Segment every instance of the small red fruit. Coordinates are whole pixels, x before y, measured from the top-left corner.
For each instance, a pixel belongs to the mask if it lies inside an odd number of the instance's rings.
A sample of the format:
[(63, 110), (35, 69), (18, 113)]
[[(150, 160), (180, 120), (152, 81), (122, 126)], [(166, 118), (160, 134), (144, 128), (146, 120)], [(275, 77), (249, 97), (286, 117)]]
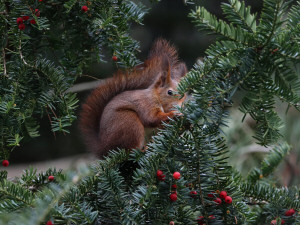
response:
[(229, 204), (232, 203), (232, 198), (230, 196), (226, 196), (225, 198), (225, 202)]
[(172, 193), (169, 197), (172, 202), (178, 201), (177, 200), (177, 194), (176, 193)]
[(159, 180), (164, 181), (166, 176), (167, 175), (163, 175), (159, 177)]
[(190, 193), (191, 197), (195, 198), (197, 194), (197, 192), (195, 191), (191, 191)]
[(18, 17), (16, 21), (18, 25), (19, 24), (22, 24), (23, 22), (23, 18), (22, 17)]
[(171, 187), (171, 188), (176, 189), (177, 189), (177, 185), (175, 184), (174, 183)]
[(115, 56), (112, 56), (112, 60), (115, 61), (119, 60), (118, 59), (117, 56), (113, 55)]
[(292, 216), (295, 212), (295, 210), (294, 209), (290, 209), (286, 211), (284, 215), (287, 216)]
[(172, 221), (170, 221), (169, 225), (174, 225), (176, 224)]
[(282, 218), (281, 223), (282, 224), (280, 225), (285, 224), (285, 222)]
[(30, 20), (31, 25), (32, 24), (36, 24), (36, 22), (33, 18), (32, 20)]
[(159, 170), (158, 169), (156, 174), (158, 178), (159, 177), (163, 175), (163, 171)]
[(204, 225), (205, 221), (204, 223), (204, 217), (203, 216), (199, 216), (197, 220), (198, 224), (199, 225)]
[(210, 219), (215, 219), (214, 215), (211, 215), (207, 217)]
[(164, 181), (166, 176), (162, 173), (164, 172), (160, 170), (157, 170), (157, 174), (156, 174), (158, 179), (162, 181)]
[(173, 178), (177, 180), (180, 179), (180, 173), (178, 172), (174, 172), (173, 174)]
[(49, 181), (53, 181), (54, 180), (54, 176), (50, 175), (48, 178)]
[(209, 197), (212, 198), (215, 196), (213, 194), (216, 192), (212, 192), (206, 195)]
[(35, 14), (38, 18), (40, 16), (40, 12), (39, 9), (35, 9)]
[(44, 0), (39, 0), (39, 2), (42, 2)]
[(219, 195), (221, 199), (222, 198), (225, 199), (227, 195), (227, 192), (225, 191), (221, 191)]
[(18, 28), (21, 30), (24, 30), (25, 28), (25, 24), (19, 24)]
[(21, 18), (25, 21), (26, 21), (31, 17), (27, 16), (24, 16)]
[(222, 200), (219, 198), (217, 198), (213, 201), (215, 202), (219, 205), (223, 204), (222, 203)]
[(277, 221), (276, 220), (272, 220), (271, 223), (271, 225), (276, 225), (277, 223)]
[(8, 160), (4, 160), (3, 159), (2, 164), (4, 167), (8, 167), (9, 165), (9, 161)]
[(48, 222), (47, 220), (47, 225), (54, 225), (50, 219)]
[(86, 6), (82, 6), (81, 10), (84, 12), (86, 12), (90, 9)]

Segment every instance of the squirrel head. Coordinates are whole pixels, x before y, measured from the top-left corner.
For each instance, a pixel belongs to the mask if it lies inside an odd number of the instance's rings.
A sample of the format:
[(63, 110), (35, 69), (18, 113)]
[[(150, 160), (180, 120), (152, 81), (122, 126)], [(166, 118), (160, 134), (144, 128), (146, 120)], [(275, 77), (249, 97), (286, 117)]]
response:
[(187, 71), (186, 67), (184, 63), (179, 63), (175, 65), (171, 68), (168, 58), (164, 58), (164, 62), (162, 62), (163, 67), (162, 70), (161, 74), (156, 81), (153, 86), (153, 90), (164, 111), (166, 113), (171, 111), (175, 109), (175, 105), (181, 106), (185, 99), (185, 95), (183, 98), (180, 94), (177, 94), (177, 86), (180, 80), (187, 72)]

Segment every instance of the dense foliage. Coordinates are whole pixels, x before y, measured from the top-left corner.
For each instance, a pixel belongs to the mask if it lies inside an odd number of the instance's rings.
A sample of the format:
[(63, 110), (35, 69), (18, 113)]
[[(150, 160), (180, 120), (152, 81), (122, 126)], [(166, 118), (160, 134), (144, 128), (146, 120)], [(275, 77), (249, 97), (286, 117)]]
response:
[(78, 1), (74, 0), (64, 1), (55, 0), (47, 1), (39, 1), (35, 0), (25, 1), (14, 0), (10, 1), (3, 0), (0, 4), (0, 15), (1, 19), (0, 26), (1, 41), (0, 68), (0, 128), (0, 159), (8, 159), (11, 151), (20, 144), (22, 140), (39, 136), (39, 129), (38, 118), (47, 115), (53, 132), (68, 132), (68, 128), (76, 118), (74, 111), (78, 104), (75, 94), (67, 91), (78, 77), (82, 75), (83, 69), (92, 63), (105, 60), (103, 48), (107, 49), (109, 60), (113, 56), (117, 57), (117, 66), (130, 68), (139, 62), (135, 56), (140, 44), (129, 36), (130, 24), (134, 22), (141, 23), (146, 11), (144, 7), (131, 1), (116, 1), (112, 0), (104, 1)]
[[(299, 72), (296, 67), (299, 63), (300, 1), (291, 7), (291, 1), (277, 0), (264, 0), (263, 10), (259, 16), (251, 14), (251, 10), (240, 0), (229, 0), (229, 3), (222, 3), (222, 8), (228, 22), (218, 19), (202, 7), (197, 7), (189, 15), (199, 29), (218, 35), (218, 41), (206, 50), (207, 57), (202, 62), (198, 61), (178, 87), (181, 94), (189, 92), (192, 97), (181, 110), (184, 116), (172, 121), (154, 137), (145, 153), (135, 150), (129, 154), (122, 150), (112, 151), (109, 157), (88, 167), (83, 166), (76, 172), (63, 173), (50, 170), (38, 176), (32, 168), (14, 182), (7, 181), (3, 175), (0, 187), (0, 221), (4, 224), (44, 224), (48, 221), (58, 224), (217, 224), (300, 224), (300, 214), (299, 187), (279, 187), (270, 175), (289, 151), (291, 146), (281, 141), (278, 130), (283, 124), (275, 109), (275, 100), (279, 99), (292, 107), (299, 108)], [(239, 109), (246, 115), (249, 114), (256, 122), (256, 133), (255, 138), (260, 145), (273, 147), (259, 167), (249, 172), (248, 176), (244, 177), (227, 163), (230, 157), (222, 129), (226, 124), (228, 109), (232, 104), (232, 97), (238, 94), (243, 96)], [(18, 51), (14, 57), (26, 68), (22, 54)], [(24, 59), (30, 64), (30, 54)], [(50, 96), (58, 97), (55, 91)], [(54, 176), (54, 180), (49, 179), (49, 175)]]

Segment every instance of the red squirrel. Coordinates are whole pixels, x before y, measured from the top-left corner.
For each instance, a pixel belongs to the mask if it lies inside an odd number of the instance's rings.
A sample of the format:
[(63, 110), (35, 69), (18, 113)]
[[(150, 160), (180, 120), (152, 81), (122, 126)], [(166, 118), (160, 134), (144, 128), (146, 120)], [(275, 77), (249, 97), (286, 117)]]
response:
[(79, 125), (84, 138), (89, 149), (100, 158), (107, 155), (108, 151), (116, 148), (131, 149), (136, 148), (143, 149), (145, 137), (145, 128), (154, 128), (161, 127), (162, 121), (166, 121), (179, 113), (174, 109), (174, 105), (181, 105), (184, 100), (184, 97), (180, 99), (176, 95), (176, 86), (180, 80), (187, 72), (185, 63), (178, 61), (178, 57), (176, 49), (165, 40), (159, 39), (153, 45), (147, 60), (142, 64), (137, 66), (131, 71), (124, 72), (119, 70), (114, 76), (103, 81), (87, 98), (83, 105), (80, 115)]

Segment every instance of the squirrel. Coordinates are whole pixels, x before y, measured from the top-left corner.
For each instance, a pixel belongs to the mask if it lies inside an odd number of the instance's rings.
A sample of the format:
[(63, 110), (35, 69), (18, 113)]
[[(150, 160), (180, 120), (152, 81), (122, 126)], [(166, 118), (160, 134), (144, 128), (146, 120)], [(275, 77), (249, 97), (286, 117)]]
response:
[(110, 150), (120, 148), (129, 150), (136, 148), (143, 149), (145, 140), (145, 128), (156, 128), (161, 126), (162, 121), (167, 121), (179, 113), (174, 109), (174, 105), (181, 105), (185, 98), (185, 96), (180, 99), (178, 94), (176, 94), (176, 87), (180, 80), (187, 72), (186, 64), (178, 60), (177, 50), (164, 39), (158, 39), (153, 45), (147, 60), (143, 63), (137, 66), (131, 71), (118, 71), (113, 77), (105, 79), (87, 98), (82, 107), (79, 120), (79, 126), (84, 139), (89, 149), (100, 158), (105, 157)]

